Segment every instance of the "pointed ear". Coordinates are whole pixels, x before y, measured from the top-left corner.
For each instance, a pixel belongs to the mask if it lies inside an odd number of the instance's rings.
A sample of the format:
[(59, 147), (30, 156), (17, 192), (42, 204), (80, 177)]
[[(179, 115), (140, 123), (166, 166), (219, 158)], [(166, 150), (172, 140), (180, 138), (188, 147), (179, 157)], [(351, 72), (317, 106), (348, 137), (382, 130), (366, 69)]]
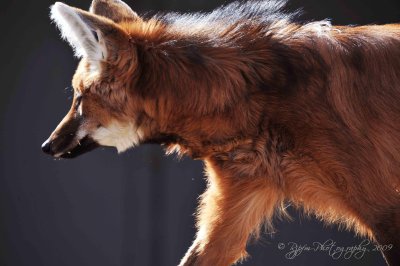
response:
[(119, 0), (93, 0), (90, 8), (90, 12), (94, 13), (94, 14), (106, 17), (112, 20), (117, 23), (124, 21), (128, 21), (140, 19), (138, 15), (125, 3)]
[(123, 45), (128, 43), (128, 38), (124, 31), (119, 26), (109, 19), (95, 15), (77, 8), (71, 7), (62, 3), (58, 2), (51, 7), (51, 18), (56, 23), (62, 34), (62, 37), (68, 41), (73, 48), (77, 57), (82, 57), (87, 58), (89, 62), (97, 64), (101, 61), (112, 61), (115, 53), (119, 50), (124, 48)]

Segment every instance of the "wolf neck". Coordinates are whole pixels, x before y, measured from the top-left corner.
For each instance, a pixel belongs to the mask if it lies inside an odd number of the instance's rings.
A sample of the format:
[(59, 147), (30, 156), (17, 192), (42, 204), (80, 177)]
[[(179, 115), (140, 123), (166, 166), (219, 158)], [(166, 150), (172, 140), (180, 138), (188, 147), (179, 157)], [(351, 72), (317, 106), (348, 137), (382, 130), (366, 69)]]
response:
[(212, 38), (206, 34), (193, 35), (172, 31), (165, 26), (158, 26), (156, 33), (137, 38), (137, 46), (139, 67), (135, 84), (145, 100), (151, 103), (157, 111), (150, 115), (157, 123), (159, 132), (154, 136), (176, 136), (175, 140), (192, 154), (206, 146), (213, 151), (212, 144), (234, 148), (234, 143), (246, 142), (259, 134), (267, 112), (272, 120), (275, 113), (279, 112), (280, 105), (288, 97), (292, 97), (306, 81), (300, 77), (307, 69), (302, 64), (302, 58), (306, 56), (283, 41), (288, 38), (289, 34), (293, 35), (300, 26), (287, 24), (286, 37), (282, 37), (282, 33), (268, 32), (258, 27), (246, 29), (250, 32), (237, 36), (223, 36)]

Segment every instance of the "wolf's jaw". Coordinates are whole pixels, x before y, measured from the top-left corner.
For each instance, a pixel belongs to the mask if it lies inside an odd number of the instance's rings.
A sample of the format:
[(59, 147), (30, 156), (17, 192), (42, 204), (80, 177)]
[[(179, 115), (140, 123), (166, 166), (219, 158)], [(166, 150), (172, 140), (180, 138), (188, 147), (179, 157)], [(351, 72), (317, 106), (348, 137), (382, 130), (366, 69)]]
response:
[(113, 122), (105, 127), (100, 127), (92, 134), (92, 138), (96, 141), (101, 145), (115, 147), (119, 153), (126, 151), (126, 150), (139, 144), (140, 140), (143, 139), (143, 132), (132, 123)]
[(88, 152), (100, 146), (97, 142), (90, 137), (89, 136), (85, 136), (84, 138), (79, 141), (73, 146), (69, 147), (66, 151), (60, 152), (54, 155), (54, 157), (59, 158), (74, 158), (80, 155)]

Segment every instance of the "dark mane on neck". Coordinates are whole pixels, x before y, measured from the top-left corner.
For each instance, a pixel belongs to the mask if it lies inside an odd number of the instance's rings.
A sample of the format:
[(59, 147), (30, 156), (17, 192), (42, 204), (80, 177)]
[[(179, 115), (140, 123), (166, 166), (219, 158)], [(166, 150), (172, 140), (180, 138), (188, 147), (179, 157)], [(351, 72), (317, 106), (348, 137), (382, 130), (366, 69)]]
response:
[(144, 98), (148, 97), (162, 99), (163, 95), (169, 96), (165, 103), (173, 109), (180, 105), (183, 109), (202, 114), (208, 114), (212, 112), (220, 112), (237, 107), (238, 102), (254, 93), (270, 93), (287, 94), (294, 90), (299, 80), (296, 74), (304, 71), (300, 65), (296, 65), (296, 60), (302, 57), (301, 52), (292, 49), (281, 39), (289, 39), (302, 25), (292, 21), (300, 12), (284, 12), (287, 0), (235, 2), (217, 9), (209, 13), (201, 13), (181, 14), (177, 13), (159, 14), (138, 23), (126, 24), (127, 30), (136, 44), (139, 66), (134, 87), (141, 88), (139, 92)]

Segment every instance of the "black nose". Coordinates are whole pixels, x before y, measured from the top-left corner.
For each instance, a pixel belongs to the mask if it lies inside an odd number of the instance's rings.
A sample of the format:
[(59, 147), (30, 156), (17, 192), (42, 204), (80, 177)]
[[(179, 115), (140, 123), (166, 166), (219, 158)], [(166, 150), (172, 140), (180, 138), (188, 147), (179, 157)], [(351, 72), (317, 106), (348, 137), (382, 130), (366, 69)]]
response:
[(48, 154), (52, 154), (51, 143), (51, 142), (49, 139), (47, 140), (42, 144), (41, 148), (44, 153)]

